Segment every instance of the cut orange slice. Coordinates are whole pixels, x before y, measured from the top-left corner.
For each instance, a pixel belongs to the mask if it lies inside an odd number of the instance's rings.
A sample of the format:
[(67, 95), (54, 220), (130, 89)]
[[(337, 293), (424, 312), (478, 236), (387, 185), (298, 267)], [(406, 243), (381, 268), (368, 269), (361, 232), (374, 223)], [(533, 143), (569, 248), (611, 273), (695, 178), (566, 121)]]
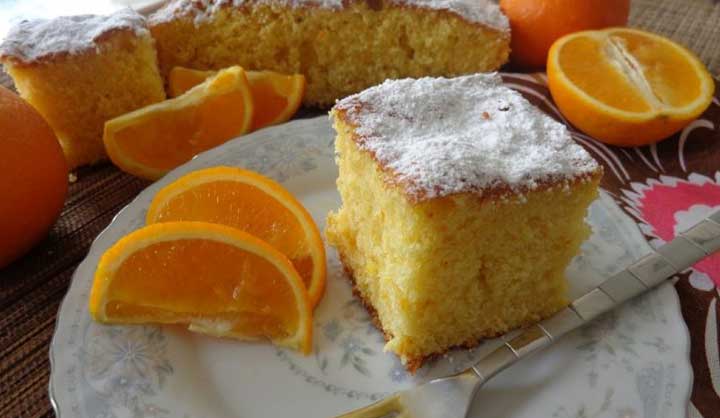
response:
[(234, 227), (249, 233), (268, 243), (288, 257), (304, 282), (312, 305), (317, 305), (323, 294), (326, 280), (326, 254), (319, 230), (310, 215), (294, 196), (276, 182), (255, 172), (233, 167), (216, 167), (196, 171), (186, 175), (166, 186), (157, 193), (149, 207), (146, 220), (148, 224), (160, 222), (189, 221), (199, 221), (217, 223)]
[(218, 73), (213, 77), (176, 98), (142, 108), (106, 122), (103, 138), (108, 155), (115, 164), (123, 170), (137, 176), (154, 180), (201, 152), (212, 148), (247, 132), (250, 128), (253, 117), (253, 104), (247, 77), (241, 67), (231, 67)]
[(245, 339), (270, 339), (273, 343), (309, 353), (311, 346), (311, 329), (312, 313), (308, 296), (302, 281), (286, 257), (263, 241), (235, 228), (222, 225), (198, 222), (177, 222), (150, 225), (127, 235), (105, 252), (98, 264), (89, 300), (89, 310), (92, 317), (99, 322), (115, 324), (187, 324), (191, 331), (217, 336)]
[[(255, 111), (251, 129), (253, 130), (287, 121), (296, 113), (302, 102), (306, 84), (305, 77), (300, 74), (287, 75), (270, 71), (246, 71), (254, 102)], [(215, 71), (209, 71), (195, 70), (183, 67), (174, 67), (169, 74), (169, 88), (171, 97), (178, 96), (215, 74)]]
[(710, 105), (714, 91), (714, 82), (704, 65), (690, 51), (666, 38), (639, 30), (624, 28), (613, 28), (608, 30), (579, 32), (562, 37), (554, 43), (550, 51), (547, 64), (548, 84), (553, 97), (563, 115), (579, 129), (601, 141), (620, 146), (637, 146), (655, 142), (674, 134), (700, 115)]
[(177, 66), (172, 68), (168, 76), (168, 88), (170, 97), (177, 97), (216, 74), (218, 72), (211, 70), (198, 70)]

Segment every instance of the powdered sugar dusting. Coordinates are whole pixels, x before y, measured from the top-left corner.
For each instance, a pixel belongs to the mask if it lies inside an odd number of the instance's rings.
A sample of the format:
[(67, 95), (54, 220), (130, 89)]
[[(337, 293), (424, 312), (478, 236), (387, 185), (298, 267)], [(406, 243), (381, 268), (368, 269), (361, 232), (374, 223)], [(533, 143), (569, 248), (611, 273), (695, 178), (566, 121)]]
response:
[(433, 78), (391, 80), (339, 101), (334, 109), (345, 113), (346, 120), (354, 126), (359, 147), (372, 153), (378, 162), (393, 173), (395, 177), (417, 201), (469, 191), (481, 194), (490, 189), (507, 188), (516, 193), (534, 189), (542, 182), (570, 180), (596, 172), (599, 168), (597, 162), (581, 147), (572, 140), (566, 127), (543, 113), (514, 91), (502, 85), (498, 74), (478, 74), (449, 79)]
[(144, 17), (131, 9), (126, 8), (107, 16), (89, 15), (67, 16), (50, 19), (43, 19), (25, 20), (12, 27), (0, 47), (0, 56), (13, 58), (25, 62), (32, 62), (45, 57), (60, 53), (76, 54), (98, 47), (96, 42), (102, 35), (117, 29), (133, 30), (138, 36), (149, 36), (146, 21)]
[[(209, 19), (220, 9), (227, 6), (238, 7), (248, 4), (278, 4), (293, 7), (317, 7), (329, 9), (341, 9), (350, 1), (346, 0), (173, 0), (150, 17), (151, 24), (155, 24), (170, 21), (178, 17), (189, 16), (193, 17), (195, 24), (198, 25)], [(471, 22), (483, 24), (502, 31), (509, 31), (509, 24), (507, 18), (501, 11), (498, 5), (488, 0), (385, 0), (395, 4), (437, 10), (447, 10)]]

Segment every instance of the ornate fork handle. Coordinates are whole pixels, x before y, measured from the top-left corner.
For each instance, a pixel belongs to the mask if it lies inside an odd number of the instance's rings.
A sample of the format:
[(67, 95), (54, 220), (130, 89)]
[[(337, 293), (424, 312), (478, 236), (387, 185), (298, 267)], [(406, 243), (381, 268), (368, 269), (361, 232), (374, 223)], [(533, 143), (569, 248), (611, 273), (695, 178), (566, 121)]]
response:
[(620, 304), (657, 286), (670, 277), (688, 268), (706, 256), (720, 249), (720, 211), (716, 211), (687, 231), (680, 234), (671, 241), (637, 261), (624, 270), (610, 277), (600, 285), (575, 300), (568, 306), (551, 317), (525, 329), (517, 336), (483, 358), (471, 367), (483, 382), (521, 359), (551, 344), (554, 340), (583, 325)]

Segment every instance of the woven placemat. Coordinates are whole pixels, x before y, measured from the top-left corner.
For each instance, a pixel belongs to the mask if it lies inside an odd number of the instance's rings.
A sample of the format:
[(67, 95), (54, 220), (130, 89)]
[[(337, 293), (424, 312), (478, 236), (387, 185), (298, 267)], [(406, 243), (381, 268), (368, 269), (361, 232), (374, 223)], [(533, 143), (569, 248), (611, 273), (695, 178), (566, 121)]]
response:
[(48, 400), (47, 389), (50, 368), (48, 356), (49, 343), (54, 331), (56, 314), (76, 266), (85, 256), (92, 241), (103, 228), (107, 226), (115, 214), (149, 183), (120, 172), (110, 164), (79, 170), (77, 182), (71, 184), (67, 201), (59, 219), (46, 239), (25, 256), (0, 273), (0, 417), (6, 418), (21, 417), (54, 417)]
[(0, 86), (3, 86), (14, 90), (13, 82), (10, 78), (4, 71), (0, 71)]
[(713, 75), (720, 78), (720, 1), (716, 0), (632, 0), (630, 20), (630, 25), (664, 35), (686, 46), (695, 52), (708, 67)]

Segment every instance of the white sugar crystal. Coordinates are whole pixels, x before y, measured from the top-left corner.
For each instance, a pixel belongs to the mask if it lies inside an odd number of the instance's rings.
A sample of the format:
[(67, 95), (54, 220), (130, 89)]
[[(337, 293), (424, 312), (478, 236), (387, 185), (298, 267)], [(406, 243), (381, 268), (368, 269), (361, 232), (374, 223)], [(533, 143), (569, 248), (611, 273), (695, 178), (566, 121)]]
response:
[(145, 18), (133, 10), (126, 8), (107, 16), (91, 15), (65, 16), (52, 19), (42, 19), (24, 20), (12, 27), (0, 47), (0, 56), (11, 57), (24, 62), (31, 62), (60, 53), (76, 54), (97, 48), (97, 41), (103, 35), (114, 30), (132, 30), (139, 36), (149, 36)]
[[(174, 0), (158, 11), (151, 18), (151, 23), (159, 23), (169, 21), (180, 16), (192, 16), (196, 24), (200, 24), (208, 19), (222, 7), (238, 7), (248, 4), (277, 4), (292, 7), (317, 7), (329, 9), (341, 9), (350, 2), (346, 0)], [(389, 0), (389, 2), (402, 6), (416, 7), (437, 10), (447, 10), (471, 22), (482, 24), (504, 31), (510, 30), (507, 18), (500, 10), (498, 5), (488, 0)]]
[(339, 101), (334, 108), (345, 112), (347, 121), (355, 126), (359, 147), (368, 151), (403, 184), (409, 194), (421, 200), (469, 191), (481, 194), (487, 189), (504, 188), (517, 192), (535, 189), (540, 182), (569, 180), (595, 172), (599, 166), (586, 151), (572, 140), (566, 127), (543, 113), (514, 91), (502, 85), (500, 76), (496, 74), (478, 74), (449, 79), (433, 78), (391, 80)]

